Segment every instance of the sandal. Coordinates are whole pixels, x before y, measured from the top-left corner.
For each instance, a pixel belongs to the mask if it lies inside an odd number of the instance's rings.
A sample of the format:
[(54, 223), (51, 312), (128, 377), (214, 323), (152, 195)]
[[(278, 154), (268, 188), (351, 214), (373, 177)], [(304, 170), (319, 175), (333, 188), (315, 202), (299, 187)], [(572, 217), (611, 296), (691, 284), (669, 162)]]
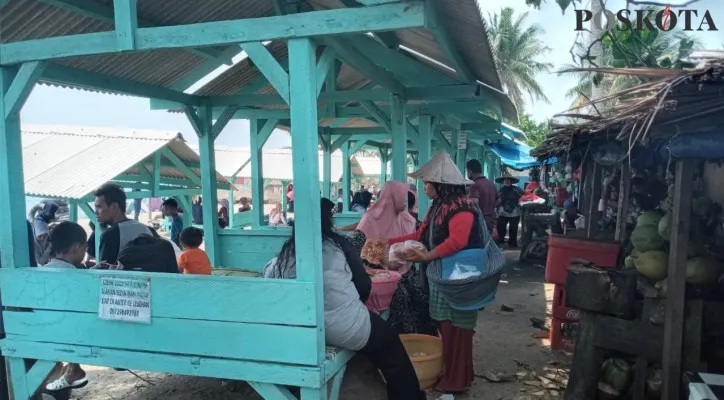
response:
[(45, 389), (50, 392), (54, 392), (69, 389), (78, 389), (83, 387), (87, 385), (88, 381), (87, 376), (77, 380), (73, 382), (68, 382), (65, 376), (63, 376), (58, 379), (48, 384)]

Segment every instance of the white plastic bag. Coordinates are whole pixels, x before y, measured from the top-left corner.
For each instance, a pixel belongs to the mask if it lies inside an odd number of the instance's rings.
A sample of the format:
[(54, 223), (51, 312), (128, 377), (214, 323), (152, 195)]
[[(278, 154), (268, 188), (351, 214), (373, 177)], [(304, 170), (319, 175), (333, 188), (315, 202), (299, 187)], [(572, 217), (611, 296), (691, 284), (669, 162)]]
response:
[(418, 250), (425, 251), (426, 249), (422, 243), (411, 240), (408, 241), (396, 243), (390, 246), (388, 260), (388, 269), (395, 270), (403, 274), (408, 271), (412, 263), (402, 260), (401, 258), (408, 250)]
[(478, 267), (471, 265), (464, 264), (456, 262), (454, 266), (453, 270), (450, 275), (449, 280), (460, 280), (475, 277), (481, 275), (481, 272)]

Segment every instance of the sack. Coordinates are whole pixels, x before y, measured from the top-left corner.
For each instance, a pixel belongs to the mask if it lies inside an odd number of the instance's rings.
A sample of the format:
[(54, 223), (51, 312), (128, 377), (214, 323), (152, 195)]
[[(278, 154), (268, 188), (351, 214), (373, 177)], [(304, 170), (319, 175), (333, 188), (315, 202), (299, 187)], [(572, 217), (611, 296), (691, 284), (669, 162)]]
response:
[(485, 263), (485, 249), (470, 249), (460, 251), (453, 255), (442, 259), (442, 275), (443, 279), (452, 280), (459, 280), (480, 276), (482, 267)]
[[(491, 244), (492, 238), (482, 217), (482, 212), (477, 208), (477, 220), (482, 240), (485, 244), (484, 248), (463, 250), (451, 256), (436, 260), (428, 265), (426, 273), (429, 282), (434, 283), (441, 294), (453, 309), (464, 311), (479, 310), (494, 300), (505, 263), (505, 259), (501, 251), (495, 244)], [(456, 268), (460, 271), (469, 273), (466, 277), (460, 275), (458, 279), (450, 279)], [(434, 248), (432, 228), (428, 237), (430, 248)], [(478, 270), (478, 274), (472, 275), (470, 270)]]

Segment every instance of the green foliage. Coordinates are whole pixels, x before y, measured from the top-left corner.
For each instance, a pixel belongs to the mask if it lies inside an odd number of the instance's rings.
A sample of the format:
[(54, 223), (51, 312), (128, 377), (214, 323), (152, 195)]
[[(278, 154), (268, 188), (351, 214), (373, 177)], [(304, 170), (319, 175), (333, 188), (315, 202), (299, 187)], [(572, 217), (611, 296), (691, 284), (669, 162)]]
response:
[(519, 123), (515, 125), (523, 131), (528, 139), (527, 144), (532, 147), (537, 147), (548, 136), (551, 131), (549, 121), (541, 122), (536, 121), (528, 114), (522, 114), (519, 118)]
[(545, 31), (539, 25), (526, 23), (527, 13), (516, 16), (513, 9), (509, 7), (503, 7), (499, 13), (489, 14), (486, 20), (486, 29), (492, 51), (502, 83), (507, 93), (518, 109), (523, 110), (524, 104), (523, 95), (528, 94), (533, 101), (538, 100), (549, 102), (536, 78), (538, 74), (550, 72), (553, 64), (541, 61), (551, 51), (540, 38)]
[[(590, 55), (590, 49), (588, 45), (578, 47), (583, 51), (578, 57), (582, 65), (588, 64), (601, 67), (628, 68), (654, 68), (675, 69), (688, 68), (694, 65), (686, 60), (693, 52), (702, 47), (700, 42), (692, 36), (682, 31), (672, 32), (660, 32), (656, 30), (622, 30), (616, 27), (604, 33), (600, 40), (604, 56), (599, 61)], [(602, 88), (604, 93), (613, 93), (643, 82), (643, 78), (626, 75), (606, 75), (598, 73), (580, 73), (578, 83), (566, 93), (567, 97), (574, 99), (573, 108), (582, 104), (591, 98), (593, 86)], [(570, 65), (563, 68), (572, 67), (579, 67)]]
[[(568, 7), (575, 3), (581, 3), (582, 0), (555, 0), (561, 9), (564, 14)], [(534, 7), (537, 9), (540, 9), (541, 3), (546, 0), (525, 0), (526, 5)]]

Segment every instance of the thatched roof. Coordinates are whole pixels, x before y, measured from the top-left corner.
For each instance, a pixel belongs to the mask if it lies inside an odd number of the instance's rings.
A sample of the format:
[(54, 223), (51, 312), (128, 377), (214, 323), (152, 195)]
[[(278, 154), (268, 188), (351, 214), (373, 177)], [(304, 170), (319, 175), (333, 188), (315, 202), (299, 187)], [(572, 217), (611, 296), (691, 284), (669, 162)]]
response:
[(595, 144), (613, 140), (623, 142), (630, 149), (637, 145), (649, 143), (653, 139), (669, 137), (681, 134), (699, 133), (712, 130), (724, 124), (724, 52), (710, 52), (707, 57), (699, 58), (697, 67), (691, 70), (611, 68), (578, 69), (574, 71), (589, 71), (607, 74), (623, 74), (641, 78), (642, 84), (586, 103), (556, 116), (573, 122), (554, 122), (551, 135), (541, 144), (531, 151), (531, 155), (540, 159), (562, 155), (590, 143)]

